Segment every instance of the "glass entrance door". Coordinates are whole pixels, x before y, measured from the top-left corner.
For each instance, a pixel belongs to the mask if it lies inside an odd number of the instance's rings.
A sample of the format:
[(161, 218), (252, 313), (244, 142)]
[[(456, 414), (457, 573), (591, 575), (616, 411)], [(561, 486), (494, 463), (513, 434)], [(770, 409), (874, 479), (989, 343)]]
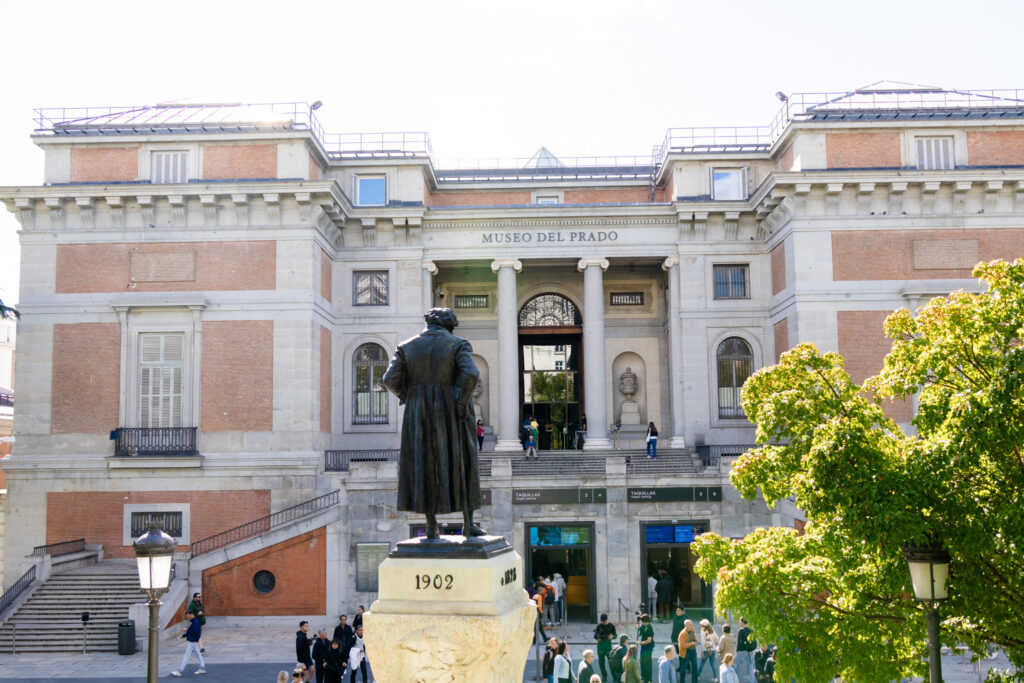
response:
[(550, 338), (529, 337), (521, 343), (522, 374), (521, 378), (522, 396), (522, 420), (534, 419), (538, 422), (539, 440), (538, 447), (542, 450), (553, 450), (573, 448), (580, 418), (580, 400), (581, 392), (579, 371), (580, 341), (579, 335), (560, 335)]

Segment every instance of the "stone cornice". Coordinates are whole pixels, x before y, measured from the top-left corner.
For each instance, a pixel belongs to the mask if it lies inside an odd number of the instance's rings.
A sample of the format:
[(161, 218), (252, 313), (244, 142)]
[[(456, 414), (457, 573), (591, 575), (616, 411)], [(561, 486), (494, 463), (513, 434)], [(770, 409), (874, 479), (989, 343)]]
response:
[(476, 230), (564, 228), (587, 227), (648, 226), (667, 226), (676, 224), (675, 216), (624, 216), (619, 218), (574, 216), (555, 218), (501, 218), (487, 219), (481, 218), (455, 221), (450, 219), (446, 221), (427, 219), (424, 223), (424, 230)]

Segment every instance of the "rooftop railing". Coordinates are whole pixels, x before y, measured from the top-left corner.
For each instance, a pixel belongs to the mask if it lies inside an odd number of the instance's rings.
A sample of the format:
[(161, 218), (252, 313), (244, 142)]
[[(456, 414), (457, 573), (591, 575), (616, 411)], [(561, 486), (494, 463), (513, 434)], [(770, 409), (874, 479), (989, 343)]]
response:
[(438, 160), (435, 165), (435, 174), (439, 181), (450, 182), (514, 181), (519, 180), (598, 180), (647, 179), (653, 172), (650, 158), (638, 156), (585, 156), (581, 157), (561, 157), (538, 160), (534, 158), (498, 158)]

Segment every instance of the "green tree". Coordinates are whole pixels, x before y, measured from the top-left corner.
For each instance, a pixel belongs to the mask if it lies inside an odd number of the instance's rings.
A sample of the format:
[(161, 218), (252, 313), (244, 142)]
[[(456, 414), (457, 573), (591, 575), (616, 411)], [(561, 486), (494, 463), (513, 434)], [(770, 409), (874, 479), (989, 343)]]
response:
[[(979, 264), (973, 273), (989, 286), (980, 294), (958, 292), (931, 301), (914, 316), (902, 309), (887, 317), (885, 332), (894, 342), (880, 373), (858, 387), (844, 370), (842, 357), (802, 343), (782, 356), (778, 365), (758, 371), (743, 387), (743, 407), (757, 427), (757, 446), (737, 460), (729, 478), (748, 500), (761, 493), (770, 506), (792, 496), (809, 520), (803, 535), (786, 528), (759, 529), (737, 543), (709, 533), (694, 542), (698, 573), (706, 580), (717, 580), (717, 609), (748, 617), (760, 638), (779, 644), (778, 679), (827, 680), (837, 674), (850, 681), (884, 681), (926, 674), (926, 635), (923, 607), (914, 600), (903, 545), (942, 546), (951, 554), (948, 602), (943, 603), (941, 635), (944, 645), (963, 643), (980, 652), (991, 642), (1004, 650), (1016, 667), (1024, 664), (1024, 260)], [(917, 397), (913, 434), (904, 433), (884, 412), (884, 402)]]

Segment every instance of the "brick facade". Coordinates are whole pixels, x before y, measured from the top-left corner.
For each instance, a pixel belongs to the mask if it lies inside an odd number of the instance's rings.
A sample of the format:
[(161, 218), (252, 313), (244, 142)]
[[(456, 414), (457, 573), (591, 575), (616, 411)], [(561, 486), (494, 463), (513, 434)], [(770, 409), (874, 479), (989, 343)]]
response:
[(786, 286), (786, 265), (785, 240), (774, 247), (770, 252), (770, 263), (772, 294), (775, 295), (785, 290)]
[(120, 384), (120, 325), (116, 323), (56, 323), (53, 332), (52, 399), (51, 433), (105, 433), (118, 427)]
[[(212, 615), (244, 616), (316, 615), (326, 613), (326, 529), (321, 527), (307, 533), (203, 571), (202, 578), (202, 592), (208, 613)], [(265, 570), (273, 574), (275, 581), (273, 590), (265, 594), (256, 590), (253, 584), (255, 573)]]
[(929, 230), (833, 232), (831, 236), (832, 245), (833, 279), (839, 281), (969, 278), (974, 264), (980, 260), (987, 261), (999, 258), (1012, 259), (1024, 256), (1024, 228), (1005, 229)]
[(309, 157), (309, 161), (308, 180), (319, 180), (321, 177), (321, 170), (319, 165), (312, 156)]
[(637, 203), (650, 201), (650, 192), (647, 187), (637, 188), (597, 189), (575, 190), (564, 190), (564, 204), (587, 203)]
[(139, 150), (135, 147), (80, 147), (71, 150), (69, 178), (71, 182), (98, 182), (133, 181), (138, 179), (138, 160)]
[(329, 302), (332, 302), (332, 274), (333, 266), (331, 258), (321, 249), (320, 269), (321, 267), (321, 277), (320, 288), (321, 296)]
[[(118, 490), (109, 491), (50, 492), (46, 494), (46, 543), (54, 543), (82, 538), (88, 543), (102, 543), (105, 558), (122, 558), (135, 557), (132, 547), (123, 545), (125, 504), (144, 504), (181, 503), (190, 505), (190, 528), (189, 543), (194, 542), (270, 514), (271, 492), (267, 490), (173, 491), (140, 491)], [(188, 551), (188, 545), (180, 545), (178, 551)]]
[(826, 135), (827, 168), (895, 168), (901, 166), (901, 158), (900, 137), (898, 133), (839, 133)]
[(320, 384), (319, 388), (320, 400), (320, 432), (332, 433), (332, 333), (328, 328), (320, 327), (320, 372), (319, 376)]
[(269, 144), (253, 144), (251, 145), (208, 145), (203, 148), (203, 179), (211, 179), (277, 178), (277, 145)]
[(775, 362), (778, 363), (781, 355), (790, 348), (789, 341), (788, 317), (783, 319), (773, 324), (774, 349), (775, 353)]
[[(845, 369), (855, 382), (862, 383), (869, 377), (878, 373), (882, 368), (884, 358), (891, 348), (893, 341), (884, 335), (883, 326), (885, 320), (891, 313), (890, 309), (877, 311), (837, 311), (838, 352), (845, 358)], [(912, 403), (905, 401), (895, 401), (885, 403), (885, 411), (888, 416), (899, 422), (909, 422), (913, 415)]]
[[(271, 290), (276, 288), (276, 241), (247, 241), (239, 242), (117, 243), (111, 244), (61, 244), (57, 248), (56, 292), (61, 294), (138, 291), (214, 291)], [(193, 254), (194, 266), (192, 280), (178, 273), (165, 275), (166, 280), (161, 280), (160, 271), (150, 269), (140, 272), (137, 260), (133, 269), (133, 258), (143, 254), (152, 255)]]
[(794, 148), (791, 143), (786, 149), (779, 158), (779, 170), (785, 172), (793, 170), (794, 164)]
[(972, 166), (1018, 165), (1024, 164), (1024, 131), (968, 131), (966, 135), (968, 164)]
[(273, 321), (265, 320), (246, 321), (211, 321), (203, 324), (202, 407), (201, 427), (202, 431), (270, 431), (272, 427), (273, 387)]
[(441, 191), (432, 193), (429, 200), (431, 206), (480, 206), (527, 205), (531, 203), (531, 195), (529, 191)]

